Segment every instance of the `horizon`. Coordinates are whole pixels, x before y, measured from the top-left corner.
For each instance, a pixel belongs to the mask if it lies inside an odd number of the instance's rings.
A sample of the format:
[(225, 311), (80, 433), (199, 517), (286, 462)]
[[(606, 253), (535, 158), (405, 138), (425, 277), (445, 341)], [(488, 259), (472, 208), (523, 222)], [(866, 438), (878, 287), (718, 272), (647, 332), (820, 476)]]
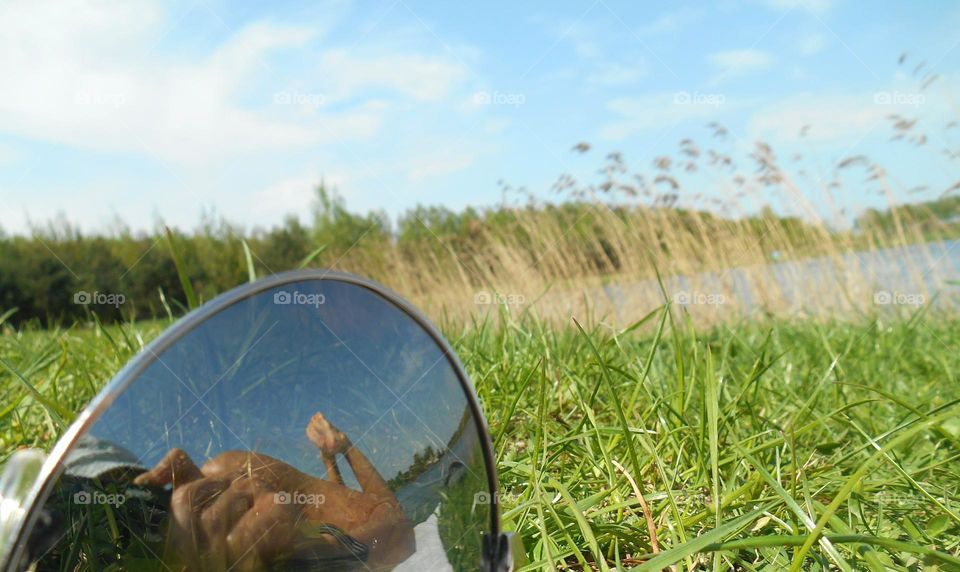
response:
[[(137, 239), (151, 238), (161, 235), (165, 228), (187, 235), (194, 235), (201, 232), (206, 223), (225, 223), (238, 228), (246, 236), (262, 235), (283, 226), (287, 217), (264, 224), (243, 224), (225, 217), (214, 211), (204, 210), (198, 213), (197, 221), (189, 226), (174, 225), (162, 220), (154, 220), (149, 227), (133, 228), (120, 218), (111, 219), (98, 228), (85, 229), (75, 224), (63, 213), (57, 213), (54, 217), (41, 221), (29, 221), (28, 232), (9, 232), (0, 226), (0, 239), (7, 237), (65, 237), (70, 233), (76, 233), (83, 237), (122, 238), (125, 234)], [(806, 217), (801, 213), (796, 215), (779, 213), (771, 205), (764, 205), (755, 212), (730, 215), (704, 208), (701, 212), (707, 213), (719, 220), (740, 221), (761, 216), (763, 208), (769, 208), (774, 215), (782, 220), (793, 218), (810, 225), (820, 224), (834, 232), (849, 232), (856, 235), (860, 232), (856, 227), (857, 220), (871, 210), (884, 214), (889, 213), (890, 209), (886, 207), (864, 207), (861, 211), (851, 214), (850, 219), (840, 221), (823, 218)], [(386, 223), (385, 230), (395, 237), (402, 218), (410, 215), (418, 208), (447, 208), (443, 205), (413, 205), (403, 212), (393, 215), (372, 210), (363, 212), (353, 211), (347, 203), (346, 210), (353, 215), (366, 216), (375, 215)], [(453, 215), (462, 215), (470, 208), (480, 216), (504, 210), (519, 210), (527, 208), (528, 204), (502, 202), (498, 205), (471, 205), (458, 209), (447, 209)], [(683, 210), (693, 212), (697, 207), (666, 206), (632, 202), (606, 202), (607, 207), (613, 210), (620, 208)], [(534, 205), (539, 209), (549, 206), (560, 206), (566, 204), (583, 204), (585, 208), (592, 208), (597, 204), (587, 201), (547, 200)], [(914, 207), (952, 198), (943, 196), (924, 201), (920, 200), (908, 203)], [(311, 228), (316, 222), (299, 216), (296, 220), (306, 228)], [(312, 212), (318, 205), (315, 197), (307, 208)], [(343, 198), (334, 193), (335, 198)], [(319, 190), (319, 186), (314, 188), (315, 192)], [(428, 224), (418, 219), (424, 225)]]

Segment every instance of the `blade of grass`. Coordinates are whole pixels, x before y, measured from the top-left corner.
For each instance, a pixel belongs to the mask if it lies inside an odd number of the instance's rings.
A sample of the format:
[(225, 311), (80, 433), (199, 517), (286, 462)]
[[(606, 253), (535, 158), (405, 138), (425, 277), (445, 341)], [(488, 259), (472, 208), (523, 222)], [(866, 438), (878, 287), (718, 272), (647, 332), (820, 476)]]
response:
[(241, 239), (242, 248), (244, 252), (244, 257), (248, 275), (248, 282), (255, 282), (257, 278), (256, 269), (253, 262), (252, 253), (246, 240), (245, 239)]
[[(743, 449), (738, 447), (740, 453), (753, 467), (784, 502), (788, 508), (792, 511), (809, 530), (813, 530), (816, 525), (815, 521), (773, 477), (758, 460)], [(850, 564), (846, 562), (828, 539), (824, 537), (820, 542), (821, 546), (841, 570), (848, 571), (852, 570)]]
[(604, 361), (601, 356), (595, 345), (581, 325), (574, 317), (573, 320), (601, 368), (602, 378), (607, 384), (609, 393), (619, 420), (633, 470), (635, 474), (642, 474), (642, 468), (639, 462), (639, 458), (637, 454), (630, 429), (616, 390), (610, 377)]
[(818, 540), (829, 519), (849, 496), (862, 477), (866, 474), (881, 457), (883, 453), (913, 437), (917, 434), (955, 414), (953, 411), (945, 411), (914, 426), (889, 440), (859, 466), (847, 480), (818, 520), (815, 528), (811, 531), (806, 540), (795, 554), (790, 570), (792, 572), (798, 572), (801, 568), (806, 557), (813, 544)]
[(594, 556), (595, 562), (599, 567), (601, 571), (608, 571), (609, 568), (591, 527), (578, 506), (576, 501), (570, 493), (566, 486), (555, 479), (550, 479), (547, 485), (556, 489), (567, 502), (569, 509), (572, 513), (590, 549)]
[(736, 533), (750, 525), (759, 517), (770, 508), (770, 504), (755, 509), (732, 520), (706, 533), (669, 550), (662, 552), (657, 556), (639, 566), (632, 568), (631, 572), (661, 571), (685, 559), (701, 552), (708, 546), (721, 542), (723, 538)]
[(59, 405), (48, 399), (32, 384), (11, 365), (4, 359), (0, 357), (0, 364), (29, 391), (36, 401), (42, 405), (49, 415), (62, 430), (68, 425), (65, 419), (72, 417), (70, 413)]
[(177, 273), (187, 301), (187, 307), (191, 310), (199, 306), (199, 302), (188, 275), (187, 274), (185, 265), (178, 248), (177, 248), (173, 234), (170, 228), (165, 226), (166, 241), (172, 256)]
[[(711, 475), (712, 498), (715, 515), (715, 527), (719, 528), (722, 522), (721, 499), (721, 487), (718, 462), (719, 456), (719, 404), (718, 381), (714, 367), (712, 353), (708, 347), (706, 356), (707, 366), (705, 374), (705, 404), (707, 412), (707, 417)], [(713, 558), (713, 567), (715, 571), (719, 570), (720, 559)]]
[[(946, 566), (944, 570), (960, 570), (960, 558), (931, 548), (913, 543), (895, 539), (865, 535), (853, 534), (851, 535), (829, 535), (828, 540), (834, 544), (846, 544), (850, 543), (865, 544), (883, 547), (898, 552), (904, 552), (921, 555)], [(704, 547), (704, 551), (756, 549), (765, 547), (788, 546), (804, 546), (809, 537), (805, 535), (770, 535), (768, 536), (758, 536), (712, 544)]]
[(296, 269), (301, 269), (305, 268), (327, 248), (327, 244), (323, 244), (310, 253), (301, 260)]

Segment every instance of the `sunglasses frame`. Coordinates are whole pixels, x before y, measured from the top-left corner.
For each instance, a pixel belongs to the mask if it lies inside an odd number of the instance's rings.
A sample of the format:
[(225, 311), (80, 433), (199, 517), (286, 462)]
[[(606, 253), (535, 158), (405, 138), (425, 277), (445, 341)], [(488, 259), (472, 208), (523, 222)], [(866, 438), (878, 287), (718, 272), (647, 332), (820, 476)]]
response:
[(237, 287), (216, 297), (180, 318), (127, 363), (80, 413), (61, 437), (45, 460), (34, 484), (25, 499), (26, 514), (17, 534), (14, 546), (0, 570), (14, 571), (24, 556), (29, 535), (35, 525), (42, 508), (63, 470), (63, 460), (75, 444), (112, 404), (117, 397), (161, 354), (202, 323), (232, 305), (268, 290), (294, 283), (325, 280), (349, 284), (367, 289), (394, 305), (424, 329), (441, 349), (456, 373), (474, 420), (480, 441), (491, 495), (491, 511), (490, 534), (484, 537), (481, 569), (501, 570), (510, 557), (507, 537), (500, 532), (498, 482), (495, 467), (495, 459), (490, 433), (475, 391), (458, 357), (439, 331), (418, 309), (393, 291), (372, 280), (344, 272), (319, 269), (302, 269), (272, 275)]

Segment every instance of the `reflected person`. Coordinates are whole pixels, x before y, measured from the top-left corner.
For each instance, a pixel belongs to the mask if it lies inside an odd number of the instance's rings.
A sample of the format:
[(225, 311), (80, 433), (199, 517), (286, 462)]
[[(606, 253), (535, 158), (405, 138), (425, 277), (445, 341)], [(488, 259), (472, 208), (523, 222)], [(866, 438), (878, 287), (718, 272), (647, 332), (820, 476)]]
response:
[[(365, 456), (318, 411), (307, 424), (306, 435), (319, 449), (327, 469), (326, 479), (317, 478), (269, 456), (250, 451), (228, 451), (214, 457), (198, 468), (182, 449), (174, 448), (152, 469), (136, 477), (135, 484), (156, 487), (173, 486), (164, 560), (182, 570), (260, 570), (277, 568), (323, 570), (390, 570), (415, 552), (413, 528), (394, 493)], [(340, 454), (346, 459), (362, 490), (345, 487), (336, 459)]]

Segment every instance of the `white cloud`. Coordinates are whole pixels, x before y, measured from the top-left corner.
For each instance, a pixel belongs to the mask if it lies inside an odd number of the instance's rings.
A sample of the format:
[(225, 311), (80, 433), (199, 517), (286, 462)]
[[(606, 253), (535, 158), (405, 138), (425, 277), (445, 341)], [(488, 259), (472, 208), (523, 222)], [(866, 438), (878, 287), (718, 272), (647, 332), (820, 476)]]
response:
[[(127, 3), (78, 3), (69, 7), (56, 4), (15, 2), (0, 5), (0, 76), (11, 78), (0, 92), (0, 123), (5, 131), (99, 151), (147, 153), (169, 162), (199, 162), (256, 150), (302, 145), (318, 140), (317, 132), (299, 124), (268, 119), (232, 104), (234, 93), (257, 62), (271, 50), (302, 45), (311, 33), (304, 27), (257, 24), (239, 31), (209, 55), (196, 61), (170, 62), (150, 54), (149, 45), (158, 38), (162, 24), (157, 5), (147, 0)], [(330, 130), (342, 136), (370, 131), (376, 126), (374, 117), (350, 115), (328, 119)]]
[(331, 95), (334, 99), (346, 98), (358, 91), (372, 88), (392, 90), (419, 101), (436, 101), (447, 97), (468, 74), (461, 65), (435, 57), (415, 54), (394, 54), (371, 57), (357, 57), (344, 50), (329, 50), (323, 54), (319, 72), (320, 77), (330, 78), (333, 91)]
[(607, 108), (619, 116), (615, 121), (604, 126), (600, 134), (602, 138), (610, 140), (621, 140), (638, 133), (668, 129), (690, 121), (697, 121), (701, 122), (717, 118), (729, 105), (724, 94), (699, 92), (680, 91), (676, 92), (651, 94), (639, 97), (621, 98), (608, 102)]
[(409, 179), (416, 181), (431, 177), (441, 176), (458, 172), (470, 166), (475, 162), (476, 158), (473, 154), (457, 151), (442, 151), (435, 154), (414, 160), (408, 172)]
[(687, 7), (683, 7), (677, 10), (665, 13), (652, 22), (643, 26), (638, 29), (638, 33), (644, 35), (653, 35), (679, 31), (684, 27), (691, 24), (696, 21), (702, 19), (704, 12), (701, 10), (694, 10)]
[(742, 49), (717, 52), (709, 55), (709, 60), (719, 74), (718, 78), (728, 78), (766, 69), (772, 64), (773, 58), (769, 53), (755, 49)]
[[(258, 22), (232, 33), (208, 54), (162, 55), (156, 46), (171, 23), (165, 21), (160, 1), (96, 2), (69, 0), (69, 4), (41, 1), (0, 3), (0, 76), (7, 78), (0, 93), (0, 130), (32, 138), (54, 141), (80, 148), (119, 153), (145, 153), (165, 163), (203, 165), (258, 152), (297, 149), (324, 143), (368, 139), (377, 133), (390, 108), (365, 100), (331, 110), (316, 104), (305, 121), (302, 106), (273, 105), (282, 87), (275, 83), (264, 89), (262, 75), (277, 76), (269, 58), (286, 49), (307, 50), (317, 32), (314, 27)], [(318, 57), (323, 79), (332, 87), (329, 97), (347, 99), (361, 90), (383, 89), (418, 101), (434, 101), (445, 96), (464, 76), (463, 70), (443, 59), (395, 52), (384, 55), (352, 56), (341, 50), (331, 50)]]
[(778, 141), (795, 141), (801, 139), (801, 133), (806, 127), (806, 138), (816, 141), (828, 141), (863, 136), (872, 129), (880, 126), (880, 122), (891, 110), (873, 104), (872, 95), (840, 95), (812, 94), (808, 93), (782, 100), (764, 107), (757, 111), (750, 120), (748, 130), (752, 138), (772, 138)]
[(960, 78), (945, 74), (939, 81), (941, 90), (918, 91), (915, 82), (908, 78), (901, 81), (894, 81), (878, 90), (857, 92), (843, 91), (803, 93), (766, 104), (755, 111), (748, 123), (747, 132), (751, 139), (766, 138), (776, 141), (791, 142), (804, 138), (808, 140), (852, 144), (872, 134), (886, 138), (892, 135), (893, 116), (916, 119), (919, 123), (915, 133), (926, 132), (936, 141), (943, 126), (956, 117), (955, 105), (952, 96), (960, 87)]
[(290, 214), (296, 216), (305, 223), (316, 198), (316, 189), (322, 182), (327, 189), (333, 189), (342, 196), (344, 187), (352, 180), (346, 172), (322, 173), (315, 171), (307, 175), (280, 180), (252, 193), (248, 205), (248, 213), (241, 213), (247, 219), (275, 221)]
[(308, 210), (315, 196), (315, 189), (322, 179), (318, 174), (279, 181), (257, 192), (253, 195), (250, 207), (251, 214), (256, 216), (273, 215), (301, 214)]

